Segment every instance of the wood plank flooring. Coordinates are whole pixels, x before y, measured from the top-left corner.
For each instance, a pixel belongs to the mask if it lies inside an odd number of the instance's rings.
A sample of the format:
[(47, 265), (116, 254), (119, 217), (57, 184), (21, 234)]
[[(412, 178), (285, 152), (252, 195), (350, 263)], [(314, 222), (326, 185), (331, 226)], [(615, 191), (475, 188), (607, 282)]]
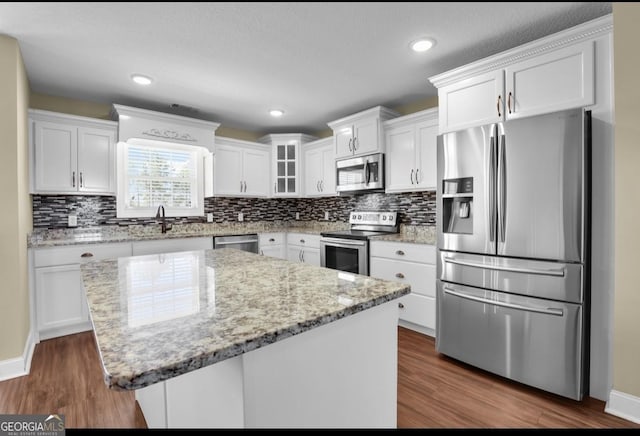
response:
[[(493, 375), (436, 353), (433, 339), (399, 326), (398, 385), (398, 428), (640, 428), (640, 425), (604, 413), (604, 403), (591, 398), (577, 402), (540, 391)], [(86, 332), (43, 341), (35, 348), (30, 375), (0, 382), (0, 414), (64, 414), (67, 428), (146, 428), (146, 423), (132, 392), (110, 391), (103, 382), (101, 367), (92, 332)]]

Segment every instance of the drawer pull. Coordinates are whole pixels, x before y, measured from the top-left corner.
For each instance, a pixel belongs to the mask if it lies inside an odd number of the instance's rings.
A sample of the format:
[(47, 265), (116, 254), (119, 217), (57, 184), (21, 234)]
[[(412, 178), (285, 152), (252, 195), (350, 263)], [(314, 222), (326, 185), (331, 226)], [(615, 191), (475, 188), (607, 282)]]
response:
[(405, 277), (403, 273), (397, 273), (396, 272), (395, 277), (402, 279), (406, 278)]
[(80, 255), (82, 256), (79, 257), (86, 258), (93, 257), (93, 254), (90, 252), (86, 252)]
[(274, 238), (270, 238), (269, 241), (270, 242), (275, 242), (275, 239)]
[(405, 308), (404, 307), (404, 304), (402, 303), (398, 303), (398, 307), (401, 309)]
[(305, 243), (305, 240), (304, 239), (300, 239), (301, 244), (302, 243)]
[(398, 255), (405, 255), (404, 251), (400, 250), (397, 250), (396, 253)]

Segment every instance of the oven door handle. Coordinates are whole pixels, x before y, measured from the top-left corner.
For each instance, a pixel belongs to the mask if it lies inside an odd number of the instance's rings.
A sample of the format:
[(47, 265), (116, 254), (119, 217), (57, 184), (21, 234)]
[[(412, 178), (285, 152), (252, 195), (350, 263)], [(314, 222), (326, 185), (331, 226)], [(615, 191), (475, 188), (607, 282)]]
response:
[(338, 246), (344, 245), (351, 246), (366, 246), (366, 241), (353, 241), (344, 239), (334, 238), (324, 238), (319, 241), (322, 243)]

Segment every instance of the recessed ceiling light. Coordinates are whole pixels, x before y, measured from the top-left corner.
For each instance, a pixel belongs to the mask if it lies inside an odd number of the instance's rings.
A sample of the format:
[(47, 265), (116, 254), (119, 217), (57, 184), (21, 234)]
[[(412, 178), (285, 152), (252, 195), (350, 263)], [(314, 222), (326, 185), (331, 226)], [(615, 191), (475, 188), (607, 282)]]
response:
[(272, 117), (281, 117), (284, 113), (284, 111), (279, 109), (273, 109), (269, 111), (269, 112)]
[(410, 44), (412, 50), (416, 52), (424, 52), (428, 50), (434, 46), (435, 44), (435, 40), (431, 38), (421, 38), (414, 41)]
[(134, 74), (130, 77), (135, 83), (146, 86), (146, 85), (150, 85), (152, 83), (152, 79), (149, 77), (139, 74)]

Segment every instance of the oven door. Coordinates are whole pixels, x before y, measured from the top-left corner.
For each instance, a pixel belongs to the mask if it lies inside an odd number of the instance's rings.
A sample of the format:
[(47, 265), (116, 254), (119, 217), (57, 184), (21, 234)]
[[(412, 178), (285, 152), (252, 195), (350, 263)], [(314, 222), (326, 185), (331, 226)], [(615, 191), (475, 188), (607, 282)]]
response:
[(327, 237), (320, 238), (320, 258), (321, 266), (324, 267), (362, 275), (368, 275), (368, 241), (341, 238)]

